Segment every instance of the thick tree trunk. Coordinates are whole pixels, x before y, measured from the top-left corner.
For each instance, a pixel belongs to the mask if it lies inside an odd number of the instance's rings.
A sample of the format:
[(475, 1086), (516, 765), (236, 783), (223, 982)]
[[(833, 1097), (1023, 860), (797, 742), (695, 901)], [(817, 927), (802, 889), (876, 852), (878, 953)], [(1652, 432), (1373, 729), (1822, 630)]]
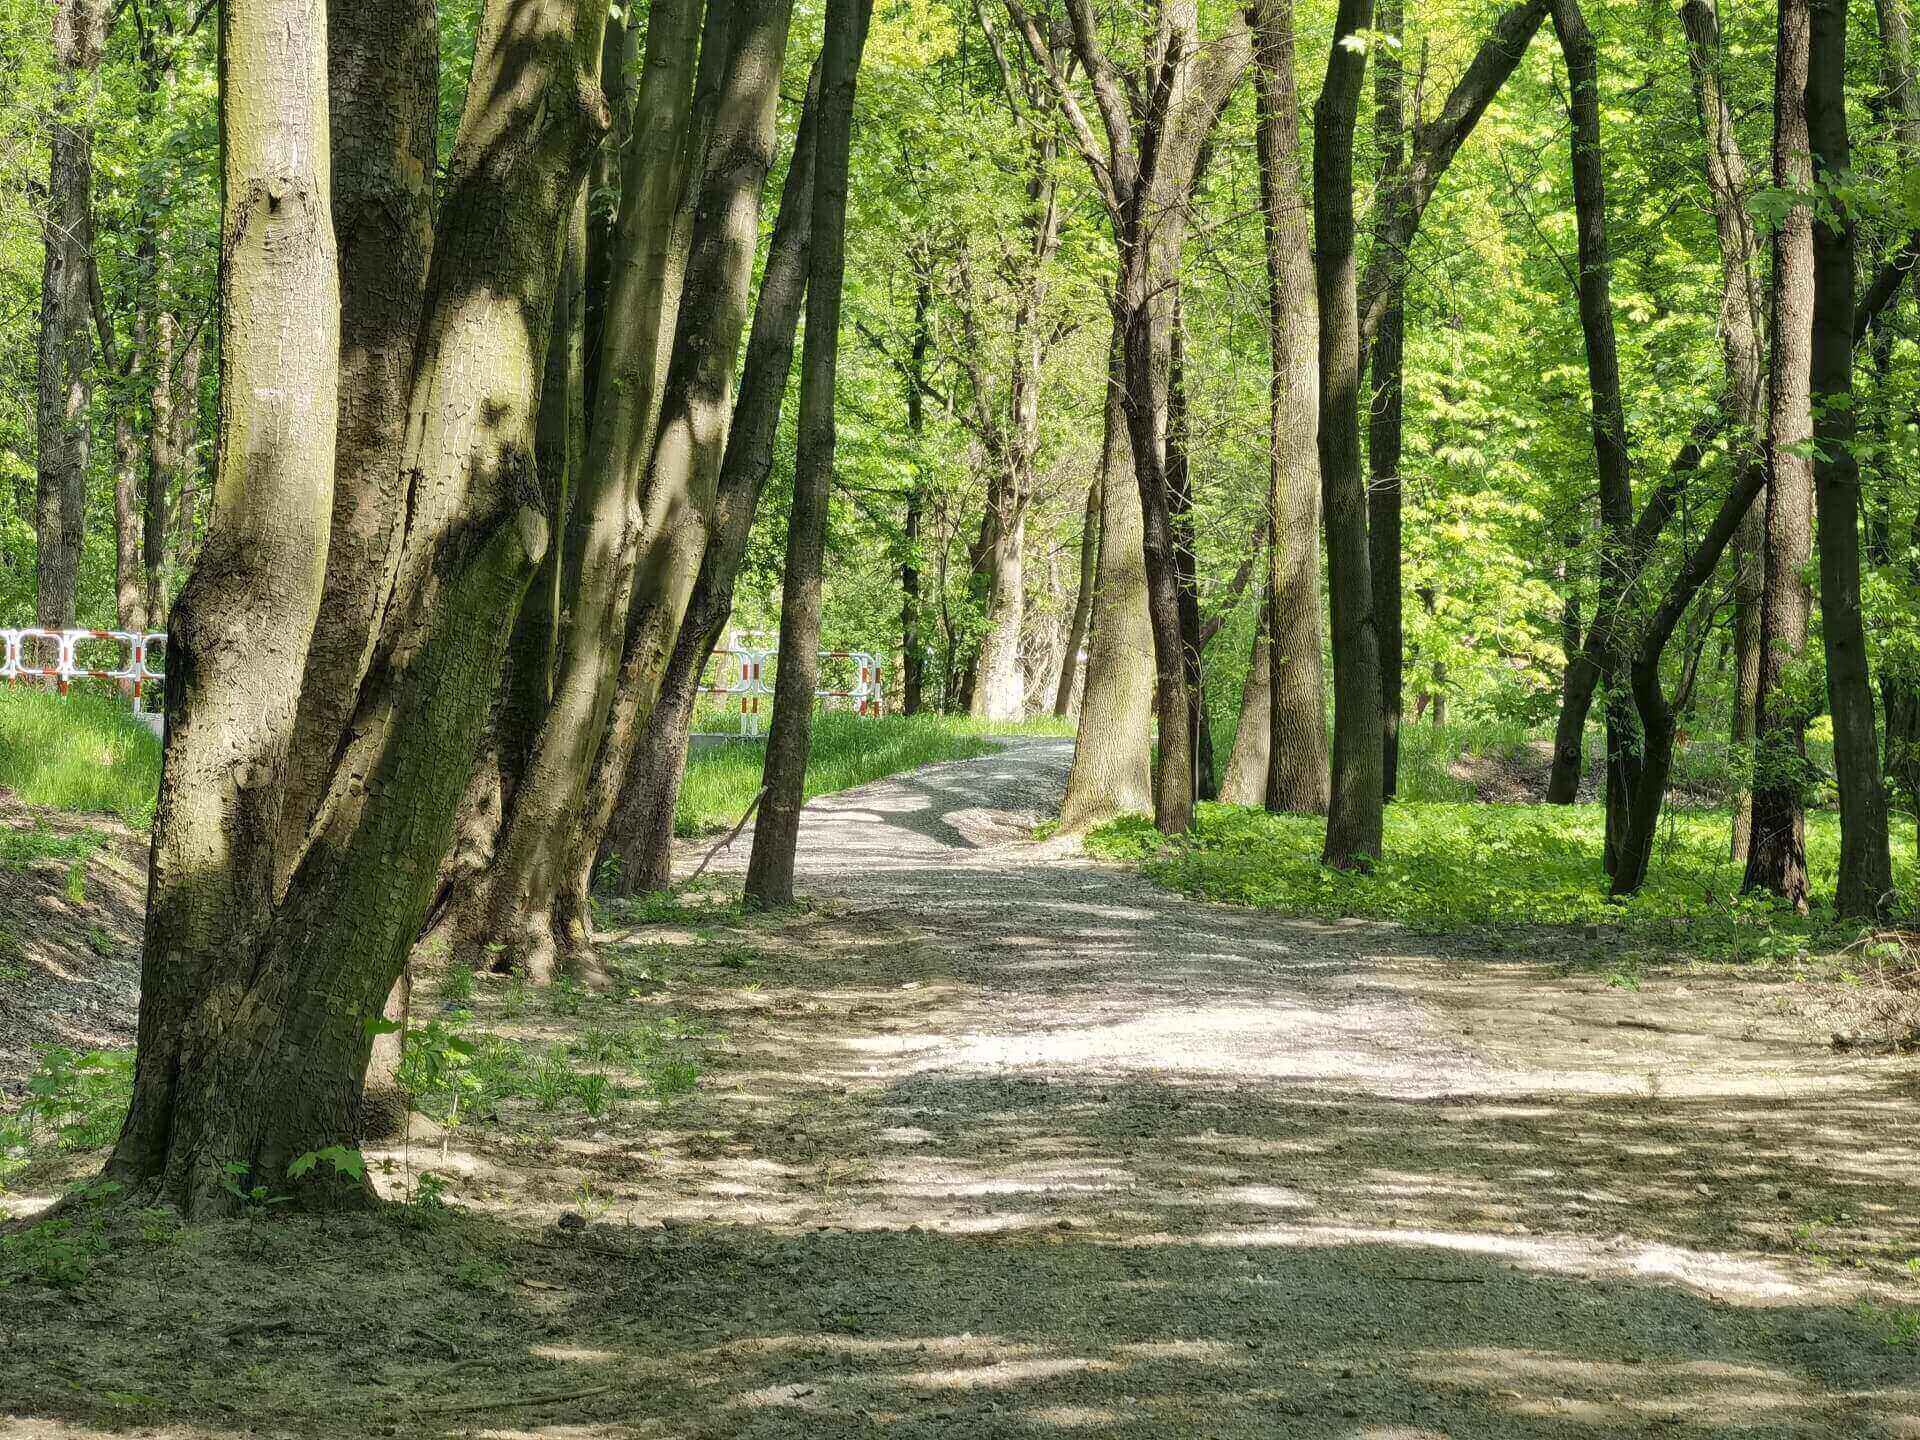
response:
[(1026, 610), (1024, 558), (1029, 479), (1006, 477), (987, 502), (1000, 509), (983, 567), (987, 591), (985, 623), (969, 710), (973, 718), (988, 722), (1019, 722), (1025, 718), (1025, 680), (1022, 646)]
[(1102, 481), (1097, 472), (1088, 487), (1079, 548), (1079, 567), (1075, 603), (1066, 634), (1053, 709), (1056, 718), (1064, 719), (1071, 713), (1082, 659), (1089, 639), (1094, 597), (1097, 585)]
[(1254, 640), (1232, 748), (1217, 796), (1222, 803), (1246, 806), (1263, 805), (1266, 794), (1271, 752), (1271, 652), (1270, 635), (1271, 606), (1263, 592), (1258, 598)]
[(1276, 812), (1325, 813), (1330, 799), (1320, 581), (1320, 481), (1317, 446), (1319, 416), (1318, 317), (1307, 211), (1301, 199), (1298, 102), (1291, 0), (1267, 0), (1255, 11), (1258, 142), (1268, 273), (1270, 380), (1269, 407), (1269, 509), (1273, 527), (1267, 581), (1270, 664), (1269, 768), (1265, 786), (1265, 805)]
[(1353, 137), (1365, 64), (1365, 49), (1343, 43), (1373, 26), (1373, 0), (1341, 0), (1321, 94), (1315, 108), (1313, 175), (1316, 286), (1320, 321), (1320, 406), (1318, 439), (1327, 545), (1334, 680), (1334, 733), (1331, 795), (1323, 860), (1334, 868), (1366, 867), (1380, 857), (1383, 830), (1381, 664), (1371, 586), (1366, 485), (1359, 434), (1359, 331), (1354, 253)]
[(1152, 804), (1149, 723), (1152, 711), (1152, 633), (1147, 610), (1140, 494), (1132, 472), (1132, 450), (1126, 427), (1120, 329), (1117, 320), (1110, 351), (1100, 489), (1100, 542), (1097, 554), (1091, 637), (1074, 755), (1062, 810), (1061, 829), (1076, 834), (1117, 816), (1148, 811)]
[[(1630, 461), (1610, 293), (1611, 254), (1607, 230), (1605, 181), (1601, 139), (1597, 49), (1576, 0), (1554, 0), (1551, 11), (1568, 72), (1573, 184), (1576, 204), (1579, 263), (1579, 308), (1587, 358), (1602, 530), (1597, 609), (1611, 612), (1626, 602), (1635, 569)], [(1597, 655), (1597, 681), (1607, 686), (1606, 870), (1614, 875), (1627, 825), (1627, 808), (1635, 787), (1641, 749), (1637, 717), (1626, 681), (1624, 653), (1616, 642)]]
[[(1681, 9), (1704, 148), (1705, 170), (1713, 202), (1722, 268), (1720, 327), (1726, 383), (1722, 404), (1733, 431), (1733, 454), (1736, 467), (1764, 467), (1764, 296), (1759, 271), (1759, 246), (1749, 209), (1747, 165), (1739, 146), (1732, 109), (1723, 89), (1723, 50), (1714, 0), (1686, 0)], [(1742, 751), (1751, 744), (1759, 673), (1760, 606), (1766, 509), (1763, 500), (1747, 507), (1734, 538), (1734, 659), (1731, 740)], [(1752, 803), (1744, 787), (1734, 803), (1730, 850), (1734, 860), (1747, 859)]]
[(328, 7), (328, 72), (335, 232), (340, 252), (340, 399), (326, 584), (308, 651), (289, 762), (282, 881), (324, 790), (382, 620), (379, 608), (393, 582), (408, 480), (399, 463), (431, 249), (439, 92), (439, 35), (434, 0), (332, 0)]
[(795, 859), (817, 684), (822, 572), (836, 447), (835, 394), (845, 255), (845, 228), (853, 107), (871, 0), (829, 0), (822, 57), (811, 245), (792, 508), (790, 518), (775, 695), (759, 811), (745, 885), (747, 900), (761, 907), (786, 906), (793, 902)]
[(1381, 157), (1376, 201), (1375, 254), (1385, 258), (1384, 304), (1370, 351), (1370, 397), (1368, 431), (1370, 563), (1374, 613), (1380, 651), (1383, 748), (1382, 787), (1385, 798), (1392, 799), (1397, 791), (1399, 736), (1403, 707), (1404, 637), (1402, 579), (1402, 476), (1404, 335), (1407, 258), (1397, 236), (1412, 229), (1399, 215), (1409, 205), (1405, 190), (1405, 120), (1402, 95), (1401, 37), (1403, 29), (1402, 0), (1379, 0), (1376, 27), (1382, 38), (1375, 63), (1375, 141)]
[[(1809, 205), (1795, 203), (1774, 230), (1771, 317), (1772, 356), (1768, 398), (1766, 547), (1750, 849), (1744, 883), (1747, 889), (1766, 889), (1801, 907), (1808, 897), (1804, 832), (1806, 710), (1788, 691), (1786, 681), (1806, 642), (1812, 601), (1804, 576), (1812, 556), (1813, 512), (1811, 366), (1814, 291), (1813, 222)], [(1774, 101), (1773, 182), (1781, 190), (1804, 196), (1812, 187), (1812, 164), (1805, 99), (1810, 21), (1808, 0), (1779, 0)]]
[[(338, 361), (331, 228), (324, 214), (327, 146), (324, 11), (318, 0), (241, 0), (226, 7), (228, 259), (222, 464), (248, 483), (219, 485), (212, 538), (174, 621), (168, 688), (175, 707), (156, 843), (133, 1104), (107, 1173), (137, 1189), (153, 1188), (191, 1214), (231, 1209), (228, 1174), (281, 1191), (293, 1158), (356, 1134), (370, 1019), (380, 1012), (425, 916), (472, 761), (508, 629), (548, 536), (533, 469), (535, 419), (561, 229), (609, 116), (584, 61), (605, 11), (586, 0), (494, 0), (481, 19), (472, 78), (438, 228), (402, 462), (413, 479), (395, 588), (333, 782), (282, 899), (269, 906), (279, 767), (291, 729), (294, 685), (323, 582), (335, 419), (330, 401)], [(286, 611), (279, 646), (263, 646), (261, 617)], [(286, 331), (252, 327), (246, 316), (288, 316)], [(308, 169), (286, 174), (273, 157), (298, 156)]]
[(56, 78), (51, 135), (38, 344), (36, 624), (44, 628), (67, 628), (75, 625), (91, 446), (93, 225), (92, 204), (92, 129), (78, 114), (87, 104), (81, 88), (100, 64), (111, 9), (105, 0), (57, 0), (53, 15), (53, 47)]
[(1806, 106), (1815, 177), (1827, 214), (1813, 229), (1814, 301), (1812, 324), (1811, 385), (1814, 416), (1814, 476), (1818, 510), (1822, 630), (1842, 835), (1835, 908), (1841, 917), (1872, 920), (1887, 912), (1894, 900), (1887, 812), (1861, 608), (1860, 495), (1852, 373), (1856, 242), (1853, 204), (1849, 196), (1851, 155), (1846, 110), (1847, 7), (1843, 0), (1812, 0)]
[(771, 472), (809, 270), (818, 100), (816, 67), (799, 126), (755, 308), (736, 406), (730, 423), (705, 553), (660, 693), (622, 779), (618, 804), (601, 858), (618, 853), (616, 886), (625, 893), (664, 889), (671, 881), (673, 822), (685, 769), (690, 724), (702, 673), (730, 615), (735, 588), (762, 493)]

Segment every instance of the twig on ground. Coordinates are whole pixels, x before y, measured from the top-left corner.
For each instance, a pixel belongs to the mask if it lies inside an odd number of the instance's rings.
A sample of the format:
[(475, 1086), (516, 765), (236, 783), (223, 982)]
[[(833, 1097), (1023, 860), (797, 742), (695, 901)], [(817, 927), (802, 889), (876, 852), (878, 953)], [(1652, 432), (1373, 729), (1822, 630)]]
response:
[(413, 1413), (421, 1415), (465, 1413), (491, 1409), (526, 1408), (591, 1397), (615, 1389), (611, 1383), (585, 1388), (525, 1397), (502, 1397), (443, 1406), (420, 1407)]
[(767, 792), (764, 785), (756, 794), (743, 815), (726, 837), (714, 847), (684, 884), (689, 885), (696, 881), (722, 850), (727, 849), (739, 835), (753, 815)]

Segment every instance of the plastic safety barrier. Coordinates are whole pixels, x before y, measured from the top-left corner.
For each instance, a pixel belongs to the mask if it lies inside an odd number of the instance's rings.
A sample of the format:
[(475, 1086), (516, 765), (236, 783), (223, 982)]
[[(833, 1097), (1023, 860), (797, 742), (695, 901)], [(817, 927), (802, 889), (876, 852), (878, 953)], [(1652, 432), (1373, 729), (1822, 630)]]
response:
[[(700, 693), (739, 699), (741, 736), (758, 736), (763, 699), (771, 698), (775, 690), (768, 676), (770, 665), (778, 656), (777, 644), (753, 643), (755, 632), (736, 632), (712, 656), (730, 668), (733, 678), (726, 684), (702, 684)], [(885, 710), (885, 670), (881, 657), (871, 652), (821, 651), (820, 659), (852, 661), (852, 680), (847, 688), (816, 687), (818, 699), (845, 699), (863, 716), (881, 716)]]
[[(64, 696), (74, 680), (89, 679), (117, 682), (129, 688), (138, 702), (149, 682), (165, 680), (164, 668), (155, 669), (152, 662), (157, 651), (163, 659), (167, 635), (163, 632), (128, 632), (85, 629), (49, 629), (28, 627), (17, 629), (0, 629), (0, 678), (14, 684), (26, 679), (53, 685)], [(114, 665), (95, 664), (100, 657), (81, 652), (99, 645), (115, 646)]]

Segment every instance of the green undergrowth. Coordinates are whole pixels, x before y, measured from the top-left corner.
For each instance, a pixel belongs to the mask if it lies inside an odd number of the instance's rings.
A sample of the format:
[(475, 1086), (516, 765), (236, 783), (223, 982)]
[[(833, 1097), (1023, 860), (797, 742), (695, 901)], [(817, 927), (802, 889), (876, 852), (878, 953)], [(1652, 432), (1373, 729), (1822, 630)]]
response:
[[(932, 715), (865, 717), (842, 711), (828, 711), (815, 715), (805, 794), (810, 799), (939, 762), (977, 757), (997, 748), (990, 737), (1000, 735), (1071, 736), (1069, 725), (1049, 719), (1017, 725), (991, 725), (964, 717)], [(683, 837), (729, 829), (741, 818), (761, 786), (766, 743), (758, 741), (734, 741), (697, 749), (690, 756), (676, 814), (675, 831)]]
[(157, 800), (161, 758), (160, 742), (116, 695), (76, 686), (65, 698), (37, 687), (0, 686), (0, 788), (12, 790), (23, 803), (82, 813), (112, 813), (133, 826), (150, 824)]
[[(1474, 933), (1496, 942), (1505, 929), (1539, 926), (1603, 926), (1651, 949), (1731, 961), (1785, 959), (1842, 945), (1857, 937), (1859, 929), (1838, 924), (1819, 900), (1834, 888), (1839, 828), (1834, 814), (1814, 811), (1808, 818), (1809, 867), (1817, 903), (1809, 917), (1740, 892), (1742, 867), (1728, 858), (1729, 815), (1723, 811), (1670, 812), (1660, 831), (1647, 886), (1623, 904), (1608, 900), (1601, 863), (1605, 813), (1599, 805), (1554, 806), (1402, 801), (1387, 807), (1383, 861), (1370, 872), (1331, 870), (1319, 863), (1325, 823), (1316, 817), (1271, 815), (1257, 809), (1203, 804), (1191, 836), (1162, 837), (1145, 817), (1126, 817), (1093, 831), (1086, 842), (1090, 853), (1138, 863), (1157, 882), (1197, 898), (1262, 907), (1301, 917), (1389, 920), (1431, 933)], [(1909, 894), (1915, 877), (1912, 839), (1896, 840), (1896, 879)]]

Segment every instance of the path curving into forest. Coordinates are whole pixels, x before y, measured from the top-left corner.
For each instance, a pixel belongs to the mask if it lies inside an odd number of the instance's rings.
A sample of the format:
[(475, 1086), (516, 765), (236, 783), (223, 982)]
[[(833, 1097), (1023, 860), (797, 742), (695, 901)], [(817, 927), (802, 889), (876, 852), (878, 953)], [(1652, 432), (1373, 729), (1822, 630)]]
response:
[[(912, 1435), (1536, 1437), (1601, 1435), (1920, 1436), (1920, 1352), (1896, 1339), (1920, 1292), (1900, 1264), (1920, 1250), (1910, 1182), (1920, 1167), (1920, 1115), (1910, 1066), (1837, 1058), (1783, 1017), (1773, 990), (1700, 979), (1654, 979), (1630, 993), (1550, 957), (1449, 948), (1389, 925), (1313, 923), (1185, 900), (1061, 841), (1030, 842), (1032, 824), (1057, 810), (1072, 744), (1022, 741), (984, 758), (938, 765), (814, 802), (802, 823), (797, 888), (817, 905), (794, 953), (838, 956), (804, 983), (839, 995), (760, 1054), (768, 1086), (817, 1084), (826, 1093), (811, 1140), (759, 1158), (826, 1179), (798, 1194), (762, 1183), (679, 1208), (686, 1221), (762, 1226), (810, 1237), (790, 1261), (859, 1338), (832, 1369), (747, 1387), (737, 1435), (869, 1432), (820, 1422), (938, 1397), (940, 1418)], [(715, 865), (744, 868), (745, 842)]]

